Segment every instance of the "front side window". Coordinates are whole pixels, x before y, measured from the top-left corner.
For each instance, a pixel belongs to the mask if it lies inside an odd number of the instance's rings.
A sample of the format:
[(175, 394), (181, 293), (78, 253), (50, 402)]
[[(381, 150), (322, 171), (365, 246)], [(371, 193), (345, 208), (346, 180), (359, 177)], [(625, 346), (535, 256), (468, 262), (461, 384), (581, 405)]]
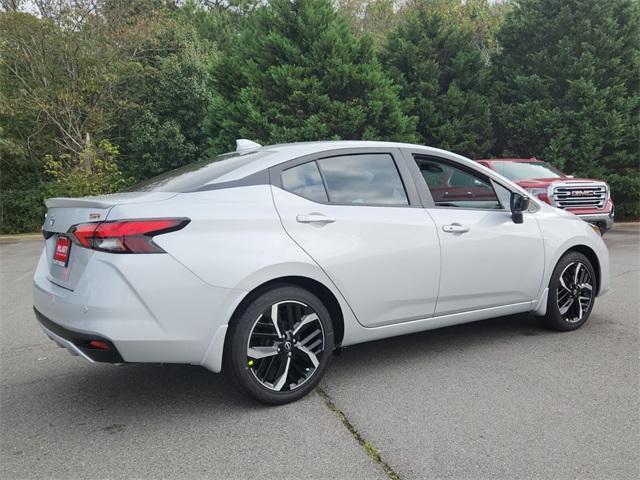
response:
[(328, 202), (327, 194), (319, 171), (316, 162), (309, 162), (283, 171), (282, 176), (282, 184), (284, 189), (295, 194), (316, 202)]
[(408, 205), (409, 201), (400, 176), (392, 156), (388, 154), (359, 154), (355, 155), (338, 156), (322, 159), (317, 162), (323, 177), (331, 203), (347, 205)]
[(456, 166), (448, 162), (433, 159), (417, 158), (416, 162), (429, 189), (436, 206), (447, 207), (486, 209), (502, 209), (501, 204), (489, 179), (479, 174)]

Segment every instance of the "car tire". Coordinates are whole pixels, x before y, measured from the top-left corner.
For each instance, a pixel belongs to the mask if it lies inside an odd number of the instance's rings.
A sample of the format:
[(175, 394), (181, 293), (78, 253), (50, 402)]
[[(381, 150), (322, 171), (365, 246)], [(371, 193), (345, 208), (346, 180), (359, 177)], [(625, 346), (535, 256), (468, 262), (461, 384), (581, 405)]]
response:
[(271, 405), (285, 404), (302, 398), (316, 387), (330, 362), (334, 345), (333, 328), (329, 312), (316, 295), (302, 288), (291, 285), (278, 285), (256, 295), (231, 320), (224, 354), (225, 368), (242, 391), (260, 402)]
[(578, 329), (588, 320), (594, 304), (597, 291), (597, 279), (593, 266), (590, 261), (585, 255), (574, 251), (566, 254), (559, 260), (553, 272), (550, 280), (546, 314), (540, 318), (542, 323), (548, 328), (559, 331), (569, 331)]

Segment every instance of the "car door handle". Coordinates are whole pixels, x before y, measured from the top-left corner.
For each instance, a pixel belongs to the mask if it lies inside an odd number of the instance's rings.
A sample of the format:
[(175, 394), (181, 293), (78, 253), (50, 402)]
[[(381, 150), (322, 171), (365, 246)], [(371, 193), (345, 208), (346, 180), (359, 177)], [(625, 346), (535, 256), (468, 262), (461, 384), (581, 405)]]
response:
[(469, 231), (469, 227), (457, 223), (453, 223), (449, 225), (445, 225), (442, 227), (443, 231), (451, 233), (464, 233)]
[(305, 215), (297, 215), (296, 220), (300, 223), (331, 223), (335, 222), (335, 218), (329, 217), (322, 214), (316, 213), (313, 213)]

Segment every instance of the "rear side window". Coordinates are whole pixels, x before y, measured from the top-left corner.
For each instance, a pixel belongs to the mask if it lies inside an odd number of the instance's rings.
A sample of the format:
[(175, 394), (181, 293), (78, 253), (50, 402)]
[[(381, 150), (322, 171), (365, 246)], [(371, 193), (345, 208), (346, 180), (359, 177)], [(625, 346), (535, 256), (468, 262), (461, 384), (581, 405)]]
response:
[(328, 202), (327, 194), (316, 162), (309, 162), (283, 171), (282, 176), (282, 184), (284, 189), (288, 191), (313, 201), (320, 202)]
[(330, 202), (338, 204), (393, 205), (408, 205), (408, 198), (394, 160), (390, 154), (362, 154), (358, 155), (339, 156), (322, 159), (317, 162), (326, 186)]

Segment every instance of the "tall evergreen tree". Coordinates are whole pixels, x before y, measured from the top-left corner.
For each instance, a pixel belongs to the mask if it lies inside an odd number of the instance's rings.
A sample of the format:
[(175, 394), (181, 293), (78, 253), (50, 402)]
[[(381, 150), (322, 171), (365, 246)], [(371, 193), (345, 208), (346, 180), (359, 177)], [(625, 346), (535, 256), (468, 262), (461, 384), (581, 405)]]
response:
[(638, 115), (640, 106), (640, 4), (635, 0), (528, 0), (519, 2), (507, 17), (499, 37), (503, 50), (495, 59), (495, 88), (499, 100), (496, 110), (496, 121), (499, 126), (498, 152), (523, 156), (539, 156), (574, 174), (606, 178), (611, 184), (614, 200), (619, 204), (618, 213), (640, 215), (640, 124)]
[(225, 56), (215, 69), (216, 89), (219, 93), (209, 109), (209, 129), (214, 150), (219, 151), (231, 148), (236, 138), (245, 137), (265, 143), (327, 139), (366, 139), (409, 140), (413, 139), (413, 120), (403, 113), (396, 89), (376, 59), (370, 37), (356, 38), (344, 20), (337, 15), (330, 0), (275, 0), (257, 9), (231, 55)]
[(428, 145), (446, 149), (469, 156), (484, 155), (492, 144), (492, 134), (487, 82), (489, 71), (480, 51), (474, 44), (470, 32), (443, 17), (439, 11), (427, 3), (417, 4), (409, 11), (405, 12), (403, 22), (390, 34), (382, 56), (383, 62), (395, 80), (402, 86), (401, 95), (411, 107), (410, 112), (418, 118), (418, 133), (422, 142)]
[(209, 42), (200, 42), (193, 28), (160, 12), (155, 15), (152, 32), (138, 40), (136, 45), (141, 53), (122, 66), (117, 87), (121, 99), (112, 112), (112, 127), (109, 132), (111, 140), (120, 147), (119, 163), (124, 173), (137, 179), (144, 179), (197, 160), (207, 146), (203, 126), (210, 98), (208, 64), (216, 52)]

